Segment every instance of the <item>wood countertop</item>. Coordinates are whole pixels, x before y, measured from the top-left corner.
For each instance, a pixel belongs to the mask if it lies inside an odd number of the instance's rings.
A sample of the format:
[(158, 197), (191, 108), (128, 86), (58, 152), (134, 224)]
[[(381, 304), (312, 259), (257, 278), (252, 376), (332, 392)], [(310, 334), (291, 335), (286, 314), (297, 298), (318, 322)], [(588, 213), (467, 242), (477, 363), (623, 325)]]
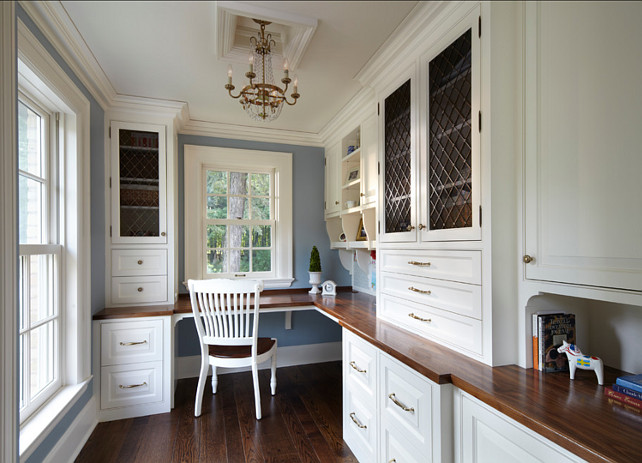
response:
[[(597, 384), (594, 372), (578, 370), (574, 381), (570, 381), (568, 372), (546, 373), (513, 365), (490, 367), (440, 345), (376, 318), (375, 298), (366, 294), (340, 290), (335, 298), (310, 295), (304, 290), (266, 291), (262, 293), (261, 308), (314, 305), (338, 320), (339, 324), (438, 384), (450, 383), (584, 459), (597, 462), (639, 463), (642, 459), (642, 415), (625, 409), (616, 404), (610, 404), (604, 394), (604, 387)], [(93, 319), (101, 319), (169, 315), (191, 311), (189, 297), (181, 296), (175, 306), (154, 306), (105, 309), (95, 315)], [(611, 385), (623, 372), (605, 367), (605, 385)]]

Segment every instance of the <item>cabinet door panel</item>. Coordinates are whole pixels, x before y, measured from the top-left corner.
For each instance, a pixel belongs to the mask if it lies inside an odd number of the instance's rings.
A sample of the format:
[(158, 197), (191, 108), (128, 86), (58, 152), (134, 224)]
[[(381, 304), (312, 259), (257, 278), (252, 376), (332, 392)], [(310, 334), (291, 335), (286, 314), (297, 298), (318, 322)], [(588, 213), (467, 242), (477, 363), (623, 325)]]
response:
[(480, 128), (479, 124), (480, 98), (480, 40), (478, 30), (478, 8), (442, 38), (427, 55), (424, 62), (427, 68), (426, 102), (426, 123), (425, 138), (422, 144), (422, 152), (420, 198), (420, 222), (424, 227), (421, 236), (422, 241), (456, 240), (476, 240), (481, 238), (481, 227), (479, 219), (480, 193)]
[(382, 220), (379, 240), (383, 242), (416, 242), (416, 184), (415, 124), (415, 119), (413, 103), (414, 93), (414, 82), (413, 78), (409, 78), (385, 98), (382, 105), (383, 123), (383, 161), (381, 166), (382, 170)]
[(535, 258), (525, 269), (525, 276), (531, 279), (642, 291), (642, 181), (642, 157), (639, 152), (639, 135), (642, 131), (642, 120), (639, 116), (642, 99), (639, 84), (642, 79), (642, 60), (631, 58), (639, 55), (639, 45), (642, 41), (642, 4), (635, 2), (608, 3), (596, 2), (574, 3), (540, 2), (526, 5), (526, 61), (525, 116), (526, 120), (525, 171), (525, 253)]
[(111, 143), (112, 239), (112, 243), (167, 243), (166, 212), (166, 159), (165, 126), (112, 122), (111, 127), (112, 139)]
[(462, 461), (467, 462), (489, 463), (536, 462), (553, 462), (566, 463), (584, 461), (579, 458), (503, 415), (476, 400), (465, 393), (462, 397), (462, 406), (461, 410), (462, 424), (456, 429), (461, 429)]
[(340, 158), (340, 144), (338, 143), (327, 148), (325, 159), (325, 214), (326, 216), (339, 213), (341, 209), (340, 198), (340, 183), (339, 174)]
[(368, 204), (376, 202), (377, 198), (378, 168), (378, 134), (377, 127), (378, 121), (376, 115), (373, 115), (364, 122), (361, 127), (361, 134), (362, 146), (361, 150), (362, 166), (362, 199), (361, 204)]

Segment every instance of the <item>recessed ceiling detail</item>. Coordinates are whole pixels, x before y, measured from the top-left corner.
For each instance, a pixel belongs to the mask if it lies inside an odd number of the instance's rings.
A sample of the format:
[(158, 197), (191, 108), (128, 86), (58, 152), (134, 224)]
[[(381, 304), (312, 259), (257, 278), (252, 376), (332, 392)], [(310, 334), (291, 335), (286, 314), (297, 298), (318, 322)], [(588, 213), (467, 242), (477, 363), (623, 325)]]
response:
[(272, 22), (265, 30), (271, 34), (276, 44), (273, 50), (273, 54), (280, 62), (285, 56), (288, 60), (290, 69), (295, 71), (304, 54), (317, 27), (317, 19), (279, 11), (241, 2), (217, 2), (215, 12), (215, 47), (218, 58), (225, 61), (247, 64), (250, 53), (249, 40), (250, 36), (256, 35), (256, 25), (251, 19), (259, 19)]

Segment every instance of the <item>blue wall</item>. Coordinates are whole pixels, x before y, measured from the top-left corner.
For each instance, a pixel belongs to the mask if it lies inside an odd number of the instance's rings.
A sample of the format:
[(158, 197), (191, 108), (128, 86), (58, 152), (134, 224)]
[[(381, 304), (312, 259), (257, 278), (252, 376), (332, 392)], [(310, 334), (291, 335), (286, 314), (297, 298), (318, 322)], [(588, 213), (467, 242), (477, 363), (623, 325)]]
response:
[[(18, 3), (16, 3), (16, 15), (23, 22), (76, 85), (90, 102), (90, 162), (91, 232), (91, 307), (86, 308), (89, 316), (94, 313), (104, 308), (105, 294), (105, 219), (104, 196), (105, 189), (104, 176), (104, 111), (62, 58)], [(43, 442), (32, 454), (27, 462), (41, 462), (61, 437), (93, 395), (93, 382), (91, 382), (87, 390), (54, 428)]]
[[(294, 277), (293, 288), (309, 287), (308, 265), (311, 248), (315, 244), (319, 249), (323, 271), (322, 279), (332, 279), (339, 285), (351, 285), (350, 275), (340, 264), (337, 251), (331, 250), (323, 216), (324, 186), (324, 153), (323, 148), (275, 143), (270, 143), (187, 135), (178, 135), (178, 218), (179, 222), (178, 243), (179, 282), (184, 281), (184, 145), (210, 146), (293, 153), (293, 215)], [(293, 313), (291, 330), (284, 330), (284, 313), (262, 315), (259, 327), (260, 335), (278, 337), (279, 346), (286, 346), (341, 341), (341, 331), (338, 325), (315, 311)], [(178, 327), (178, 356), (199, 355), (198, 338), (192, 319), (180, 321)], [(181, 292), (186, 292), (185, 286), (179, 284)]]

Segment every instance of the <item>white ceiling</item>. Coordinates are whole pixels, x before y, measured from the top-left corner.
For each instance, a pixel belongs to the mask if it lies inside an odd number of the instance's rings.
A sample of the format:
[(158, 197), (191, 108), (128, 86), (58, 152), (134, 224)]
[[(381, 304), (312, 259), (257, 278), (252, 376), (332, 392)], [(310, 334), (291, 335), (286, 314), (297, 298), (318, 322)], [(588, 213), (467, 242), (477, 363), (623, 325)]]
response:
[[(127, 95), (188, 102), (191, 120), (285, 129), (317, 134), (361, 88), (354, 77), (414, 7), (417, 1), (309, 1), (243, 2), (250, 8), (272, 8), (277, 16), (279, 12), (318, 19), (317, 28), (296, 70), (301, 97), (296, 106), (284, 108), (280, 118), (270, 123), (254, 122), (242, 110), (239, 103), (228, 96), (225, 88), (228, 62), (216, 57), (215, 2), (195, 1), (168, 2), (62, 1), (64, 7), (117, 93)], [(236, 63), (234, 67), (234, 83), (237, 90), (245, 84), (245, 66)], [(275, 61), (275, 79), (280, 80), (279, 61)]]

